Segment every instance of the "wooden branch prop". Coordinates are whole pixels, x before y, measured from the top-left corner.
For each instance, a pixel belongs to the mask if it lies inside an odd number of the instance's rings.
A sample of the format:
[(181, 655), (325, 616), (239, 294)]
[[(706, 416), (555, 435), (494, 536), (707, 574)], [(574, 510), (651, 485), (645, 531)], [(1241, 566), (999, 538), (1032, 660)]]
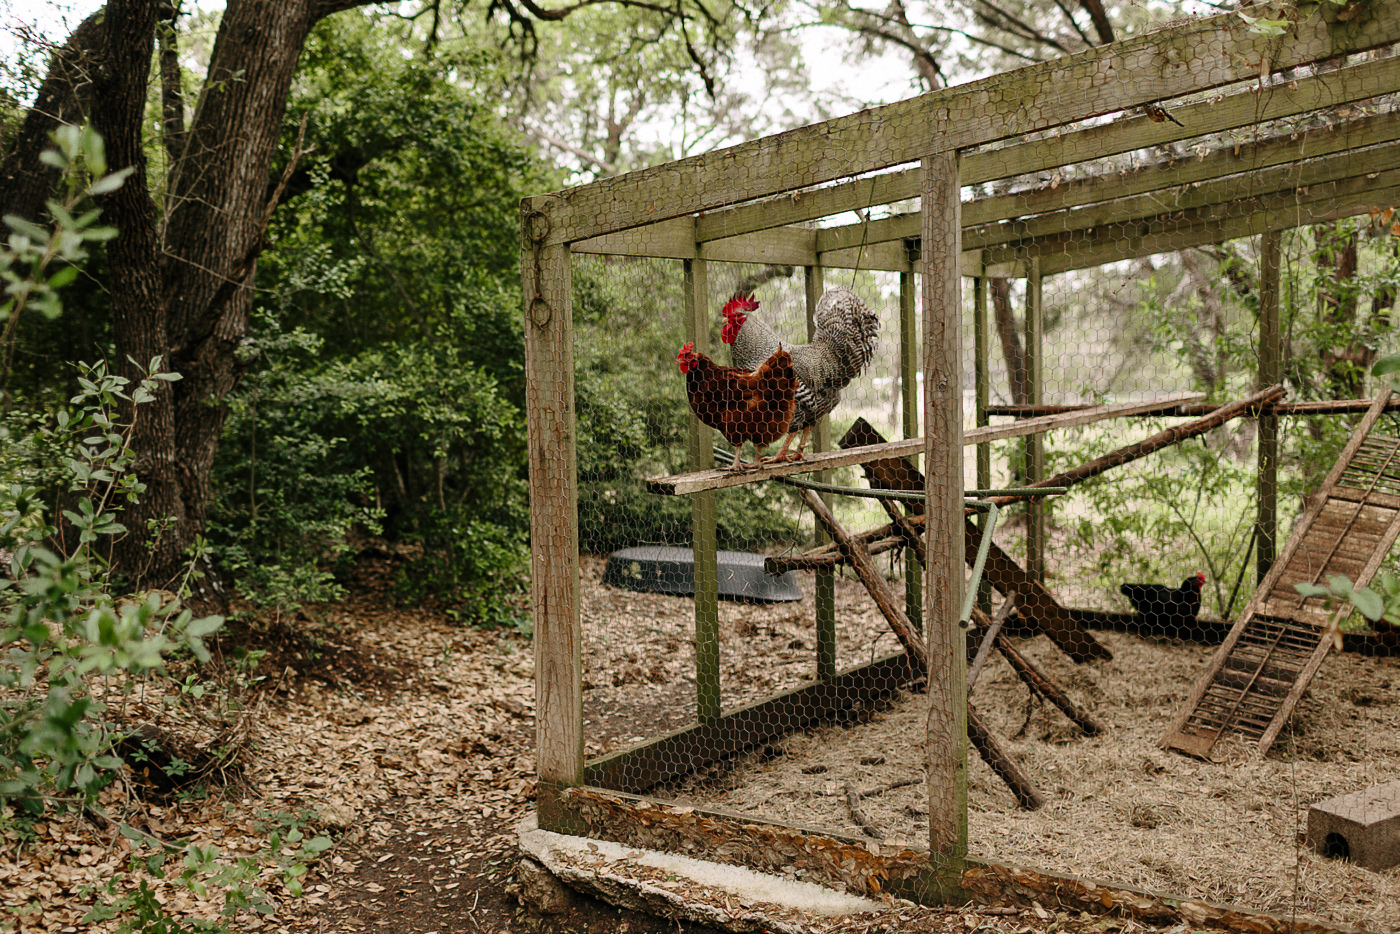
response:
[(1107, 731), (1105, 727), (1090, 714), (1077, 705), (1014, 647), (1006, 636), (998, 633), (994, 639), (997, 648), (1027, 685), (1048, 699), (1090, 737)]
[[(1019, 593), (1022, 616), (1036, 621), (1044, 632), (1076, 662), (1083, 662), (1093, 658), (1111, 658), (1112, 654), (1079, 625), (1077, 621), (1050, 594), (1041, 583), (1033, 578), (992, 542), (984, 568), (984, 578), (1005, 595), (1012, 591)], [(913, 465), (901, 458), (889, 458), (865, 463), (863, 467), (871, 489), (916, 490), (924, 488), (924, 477)], [(840, 441), (842, 447), (878, 445), (884, 443), (883, 436), (863, 419), (858, 419)], [(921, 504), (911, 504), (911, 515), (898, 517), (892, 525), (902, 538), (906, 535), (917, 537), (916, 527), (924, 525)], [(970, 520), (965, 522), (965, 553), (970, 563), (975, 558), (983, 534)], [(898, 510), (890, 504), (887, 509), (894, 517)]]
[[(1252, 410), (1277, 400), (1283, 396), (1285, 389), (1280, 383), (1238, 401), (1219, 407), (1210, 415), (1163, 431), (1141, 442), (1115, 451), (1054, 477), (1027, 485), (1027, 488), (1069, 486), (1145, 456), (1189, 438), (1205, 433), (1234, 418), (1246, 415)], [(992, 497), (999, 506), (1020, 500), (1017, 496)]]
[(913, 663), (916, 671), (926, 673), (929, 669), (929, 654), (921, 637), (912, 625), (873, 562), (865, 545), (856, 540), (840, 525), (826, 505), (815, 492), (803, 489), (802, 494), (804, 501), (838, 545), (842, 554), (851, 565), (874, 600)]
[[(1022, 619), (1032, 621), (1074, 661), (1080, 663), (1096, 658), (1111, 659), (1112, 653), (1083, 628), (1071, 613), (1057, 601), (1045, 587), (992, 541), (984, 565), (984, 579), (1005, 596), (1013, 591), (1018, 595), (1017, 604)], [(965, 547), (969, 555), (975, 555), (982, 533), (971, 520), (965, 520)]]
[(857, 824), (871, 837), (877, 839), (883, 839), (883, 834), (878, 826), (860, 807), (859, 802), (861, 795), (857, 792), (852, 784), (848, 783), (845, 786), (845, 794), (847, 806), (852, 819)]
[[(928, 672), (929, 658), (927, 649), (874, 565), (865, 547), (841, 527), (819, 496), (811, 490), (802, 490), (803, 499), (838, 545), (842, 554), (855, 570), (919, 671)], [(1003, 779), (1025, 809), (1041, 808), (1045, 801), (1025, 775), (977, 717), (969, 703), (967, 709), (969, 739), (987, 764)], [(858, 809), (851, 801), (851, 791), (847, 790), (853, 818), (859, 823)], [(876, 830), (866, 827), (874, 835)]]
[(973, 607), (973, 618), (982, 629), (983, 633), (975, 658), (968, 671), (967, 678), (967, 691), (971, 692), (994, 643), (1005, 621), (1016, 608), (1016, 594), (1012, 590), (1006, 597), (1003, 603), (993, 618), (989, 622), (981, 608)]
[(1010, 756), (1001, 748), (985, 724), (970, 703), (967, 709), (967, 731), (969, 740), (989, 767), (1005, 782), (1023, 809), (1036, 810), (1045, 805), (1046, 800), (1038, 791), (1028, 777)]
[[(780, 574), (790, 570), (809, 570), (834, 567), (845, 563), (845, 559), (838, 547), (833, 543), (808, 552), (792, 555), (769, 556), (765, 558), (764, 568), (767, 573)], [(872, 556), (890, 551), (905, 545), (905, 539), (901, 536), (872, 539), (865, 549)], [(853, 540), (865, 544), (865, 540), (859, 535), (852, 535)]]

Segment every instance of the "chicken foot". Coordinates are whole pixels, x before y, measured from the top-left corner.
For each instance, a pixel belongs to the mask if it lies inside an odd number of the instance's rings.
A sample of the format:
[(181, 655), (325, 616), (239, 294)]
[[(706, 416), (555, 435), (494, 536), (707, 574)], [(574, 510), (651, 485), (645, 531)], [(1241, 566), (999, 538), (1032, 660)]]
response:
[(789, 461), (798, 461), (804, 459), (803, 451), (809, 439), (812, 428), (810, 425), (803, 429), (798, 449), (795, 453), (790, 455), (788, 452), (792, 439), (797, 436), (796, 432), (789, 433), (785, 439), (782, 449), (769, 461), (775, 463)]

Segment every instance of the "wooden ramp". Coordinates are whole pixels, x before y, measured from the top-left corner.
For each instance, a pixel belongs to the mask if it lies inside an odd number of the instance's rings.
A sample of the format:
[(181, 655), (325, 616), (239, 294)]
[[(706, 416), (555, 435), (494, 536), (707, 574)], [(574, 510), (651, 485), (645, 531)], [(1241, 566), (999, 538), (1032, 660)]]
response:
[(1375, 400), (1297, 524), (1285, 548), (1197, 682), (1161, 743), (1163, 747), (1206, 759), (1223, 734), (1236, 733), (1257, 741), (1259, 755), (1265, 755), (1334, 643), (1337, 626), (1351, 611), (1349, 604), (1327, 610), (1321, 597), (1303, 598), (1293, 586), (1298, 583), (1322, 584), (1332, 575), (1344, 575), (1360, 587), (1370, 582), (1400, 532), (1400, 439), (1380, 436), (1373, 431), (1392, 393), (1387, 389)]

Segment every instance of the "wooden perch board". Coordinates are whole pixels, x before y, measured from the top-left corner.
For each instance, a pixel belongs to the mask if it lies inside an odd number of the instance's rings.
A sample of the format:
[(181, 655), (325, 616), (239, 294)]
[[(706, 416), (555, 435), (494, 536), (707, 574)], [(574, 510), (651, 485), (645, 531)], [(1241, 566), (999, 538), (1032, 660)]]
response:
[[(1082, 662), (1095, 658), (1112, 658), (1111, 653), (1082, 628), (1045, 588), (994, 543), (990, 545), (984, 569), (984, 578), (1003, 594), (1018, 593), (1022, 617), (1037, 624), (1073, 661)], [(902, 459), (889, 458), (864, 464), (866, 477), (872, 489), (909, 490), (923, 488), (924, 477), (912, 464)], [(858, 419), (839, 443), (876, 446), (884, 439), (865, 419)], [(966, 521), (964, 550), (968, 561), (974, 561), (980, 544), (982, 533), (971, 521)], [(917, 534), (922, 511), (921, 503), (909, 504), (912, 516), (901, 524), (904, 528)]]
[[(649, 492), (662, 495), (679, 495), (744, 485), (761, 481), (884, 459), (921, 454), (924, 449), (924, 438), (916, 438), (833, 451), (807, 454), (802, 461), (774, 464), (739, 472), (718, 468), (650, 479), (646, 483)], [(963, 431), (963, 445), (969, 445), (1040, 433), (1061, 428), (1080, 426), (1112, 418), (1170, 409), (1205, 397), (1201, 394), (1182, 393), (1147, 401), (1102, 406), (1019, 421), (1010, 425), (973, 428)]]
[(1284, 549), (1200, 677), (1161, 742), (1164, 747), (1205, 759), (1225, 733), (1237, 733), (1256, 741), (1260, 756), (1266, 753), (1335, 642), (1341, 620), (1352, 611), (1348, 603), (1329, 610), (1321, 597), (1304, 598), (1295, 590), (1294, 583), (1318, 584), (1333, 575), (1342, 575), (1365, 587), (1400, 534), (1400, 439), (1381, 437), (1373, 431), (1391, 395), (1388, 389), (1376, 399), (1297, 524)]

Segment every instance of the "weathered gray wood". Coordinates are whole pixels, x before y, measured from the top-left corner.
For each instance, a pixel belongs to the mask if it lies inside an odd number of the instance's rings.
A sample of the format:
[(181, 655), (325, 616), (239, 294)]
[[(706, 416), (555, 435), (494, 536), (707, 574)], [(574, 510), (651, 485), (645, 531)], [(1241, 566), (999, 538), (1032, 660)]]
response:
[(923, 159), (921, 187), (924, 332), (924, 462), (926, 474), (924, 632), (929, 655), (929, 708), (926, 745), (930, 847), (936, 868), (959, 873), (967, 851), (967, 739), (966, 646), (960, 619), (964, 585), (963, 520), (962, 400), (960, 236), (960, 186), (957, 153), (946, 152)]
[(969, 703), (966, 716), (968, 738), (985, 762), (1007, 785), (1023, 809), (1036, 810), (1044, 806), (1047, 801), (1012, 757), (1001, 747), (988, 727), (983, 723), (973, 707)]
[(1251, 596), (1231, 630), (1193, 686), (1160, 743), (1165, 747), (1181, 749), (1184, 744), (1193, 747), (1182, 751), (1192, 752), (1199, 745), (1189, 741), (1182, 731), (1199, 702), (1209, 688), (1215, 671), (1221, 667), (1252, 617), (1266, 604), (1288, 566), (1294, 554), (1302, 545), (1307, 532), (1326, 505), (1328, 492), (1336, 485), (1347, 464), (1359, 449), (1366, 436), (1384, 411), (1392, 392), (1388, 388), (1383, 390), (1353, 432), (1352, 436), (1318, 489), (1319, 495), (1313, 496), (1308, 506), (1294, 524), (1293, 531), (1280, 556), (1276, 559), (1264, 580)]
[[(1237, 129), (1400, 90), (1400, 59), (1391, 58), (1360, 63), (1295, 81), (1284, 92), (1260, 95), (1249, 88), (1227, 96), (1172, 108), (1186, 129), (1136, 116), (1048, 138), (1028, 141), (996, 150), (965, 154), (961, 168), (962, 183), (971, 185), (1019, 174), (1027, 174), (1159, 145), (1184, 138)], [(1192, 156), (1104, 178), (1067, 182), (1020, 195), (975, 200), (964, 205), (964, 224), (978, 224), (1008, 216), (1003, 205), (1012, 198), (1026, 198), (1020, 214), (1029, 214), (1101, 200), (1106, 187), (1119, 197), (1220, 176), (1220, 165), (1208, 160), (1233, 158), (1237, 167), (1260, 168), (1297, 158), (1299, 150), (1310, 157), (1393, 139), (1394, 119), (1389, 114), (1344, 123), (1341, 128), (1313, 128), (1298, 135), (1225, 151), (1202, 160)], [(701, 242), (830, 216), (853, 210), (915, 198), (918, 194), (918, 169), (908, 169), (851, 181), (709, 213), (697, 219), (695, 237)], [(903, 235), (890, 233), (881, 221), (871, 223), (869, 244)], [(832, 231), (828, 243), (855, 242)]]
[[(1045, 238), (1115, 224), (1124, 224), (1179, 212), (1235, 203), (1284, 191), (1290, 194), (1295, 190), (1348, 178), (1368, 178), (1380, 170), (1393, 168), (1400, 159), (1400, 143), (1391, 142), (1368, 150), (1342, 153), (1266, 169), (1252, 170), (1220, 179), (1055, 211), (1022, 220), (1003, 221), (981, 226), (964, 226), (964, 243), (970, 250)], [(1106, 193), (1113, 191), (1111, 184), (1101, 189)], [(1395, 116), (1395, 125), (1400, 128), (1400, 116)]]
[[(679, 495), (710, 489), (733, 487), (775, 478), (837, 468), (889, 457), (921, 452), (926, 444), (923, 437), (881, 444), (806, 455), (804, 461), (773, 464), (739, 473), (724, 469), (713, 469), (646, 480), (648, 491), (662, 495)], [(963, 445), (977, 444), (1063, 428), (1080, 426), (1111, 418), (1173, 409), (1183, 403), (1204, 398), (1202, 393), (1179, 393), (1153, 400), (1091, 407), (1058, 414), (1020, 420), (1010, 424), (971, 429), (960, 434)]]
[[(692, 546), (694, 554), (694, 614), (696, 657), (696, 718), (702, 722), (718, 717), (721, 707), (719, 641), (717, 513), (714, 490), (697, 492), (692, 498)], [(708, 297), (707, 262), (701, 258), (684, 262), (685, 314), (686, 339), (694, 342), (697, 350), (708, 355), (711, 318)], [(688, 421), (689, 459), (693, 470), (713, 469), (714, 430), (702, 424), (692, 411)]]
[(1091, 230), (1053, 236), (1015, 246), (993, 247), (986, 252), (995, 261), (1011, 260), (1026, 252), (1043, 256), (1042, 272), (1047, 275), (1207, 244), (1351, 216), (1394, 204), (1400, 188), (1400, 172), (1382, 172), (1373, 177), (1352, 178), (1264, 196), (1123, 225), (1110, 225)]
[[(836, 642), (835, 580), (834, 567), (815, 570), (814, 579), (814, 624), (816, 647), (816, 669), (818, 680), (829, 678), (835, 674), (837, 649)], [(804, 278), (804, 306), (808, 341), (813, 338), (816, 331), (815, 310), (823, 290), (823, 277), (822, 266), (807, 266)], [(829, 416), (823, 416), (815, 426), (810, 448), (814, 453), (831, 449)], [(817, 521), (814, 543), (819, 546), (831, 540), (831, 535), (822, 522)], [(831, 483), (831, 471), (821, 471), (817, 476), (818, 482)], [(820, 498), (829, 510), (832, 503), (832, 495), (828, 493)]]
[[(929, 151), (952, 151), (1255, 78), (1264, 62), (1275, 71), (1389, 44), (1400, 39), (1400, 16), (1373, 16), (1338, 25), (1318, 16), (1303, 16), (1286, 35), (1275, 38), (1254, 34), (1242, 19), (1232, 13), (1194, 21), (887, 106), (816, 124), (734, 147), (603, 180), (548, 196), (555, 221), (550, 242), (569, 242), (912, 162)], [(1163, 131), (1162, 142), (1202, 133), (1164, 123), (1143, 128), (1143, 135)], [(1050, 164), (1073, 162), (1072, 152)]]
[(1005, 635), (999, 633), (994, 636), (996, 646), (1024, 683), (1049, 700), (1088, 735), (1098, 735), (1106, 731), (1104, 726), (1091, 714), (1078, 705), (1028, 659), (1020, 653)]
[[(917, 257), (907, 253), (911, 267), (900, 275), (900, 378), (902, 427), (905, 440), (920, 437), (919, 420), (919, 336), (917, 326), (917, 278), (916, 273)], [(922, 598), (923, 583), (922, 558), (910, 561), (910, 551), (906, 551), (904, 561), (905, 597), (906, 615), (921, 629), (923, 621)]]
[[(1282, 235), (1274, 230), (1261, 235), (1259, 247), (1259, 329), (1256, 386), (1261, 388), (1283, 381), (1279, 302)], [(1278, 416), (1273, 412), (1261, 413), (1258, 422), (1257, 455), (1256, 584), (1262, 584), (1273, 562), (1277, 542), (1278, 444)]]
[[(1040, 256), (1030, 258), (1026, 287), (1026, 304), (1024, 328), (1026, 375), (1027, 380), (1026, 393), (1028, 403), (1034, 405), (1043, 403), (1043, 280)], [(1026, 569), (1034, 579), (1042, 583), (1045, 579), (1045, 506), (1043, 499), (1035, 498), (1026, 502), (1027, 526), (1027, 544)], [(1033, 485), (1044, 479), (1045, 461), (1043, 438), (1041, 432), (1026, 436), (1024, 443), (1027, 485)]]
[[(987, 311), (987, 275), (980, 269), (973, 282), (974, 371), (975, 425), (978, 429), (990, 426), (987, 410), (990, 399), (990, 342)], [(991, 484), (991, 446), (988, 441), (976, 445), (976, 489), (989, 489)], [(984, 612), (990, 612), (991, 588), (985, 577), (978, 584), (977, 606)], [(989, 514), (979, 514), (978, 527), (985, 535)]]
[[(541, 783), (555, 788), (580, 784), (583, 780), (582, 675), (577, 524), (577, 486), (570, 255), (567, 246), (542, 246), (547, 217), (532, 213), (528, 202), (522, 208), (522, 291), (524, 298), (527, 433), (531, 452), (548, 452), (531, 458), (529, 477), (531, 512), (531, 578), (536, 690), (537, 769)], [(553, 820), (557, 815), (542, 801), (541, 822)]]

